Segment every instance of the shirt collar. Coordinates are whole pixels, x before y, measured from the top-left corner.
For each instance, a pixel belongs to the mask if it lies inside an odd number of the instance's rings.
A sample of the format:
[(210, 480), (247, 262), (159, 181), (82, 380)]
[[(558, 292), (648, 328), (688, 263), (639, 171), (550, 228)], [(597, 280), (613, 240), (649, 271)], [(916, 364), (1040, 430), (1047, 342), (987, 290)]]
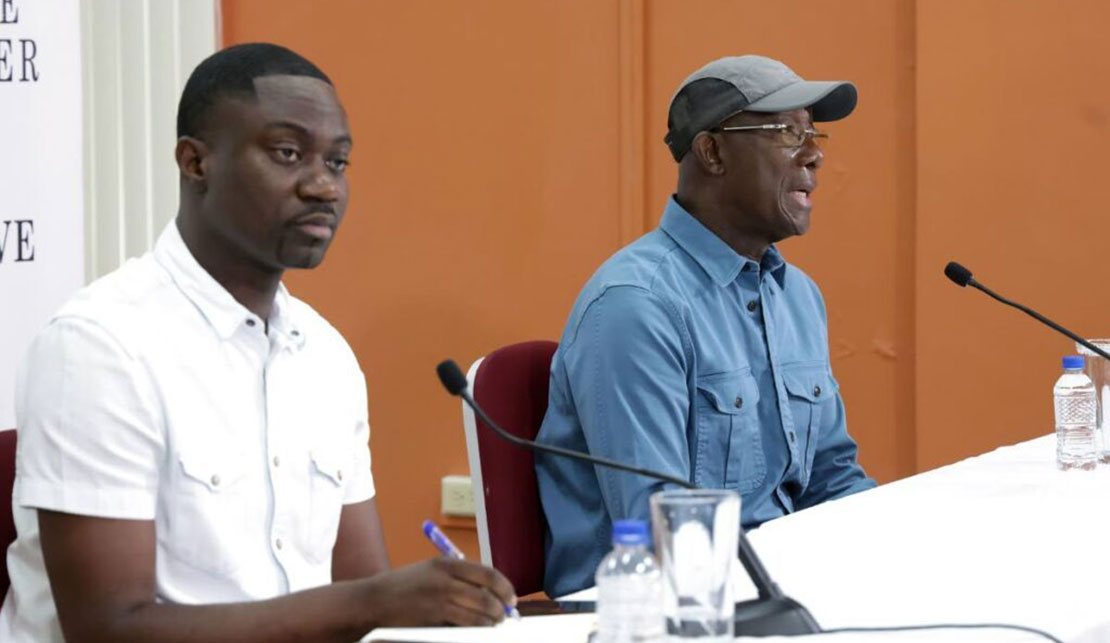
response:
[(773, 244), (768, 247), (760, 262), (739, 254), (686, 210), (671, 196), (666, 204), (660, 226), (673, 240), (695, 260), (717, 285), (723, 287), (733, 282), (742, 270), (769, 271), (782, 287), (786, 263), (777, 249)]
[(269, 324), (271, 330), (276, 331), (286, 345), (298, 349), (304, 346), (305, 337), (303, 325), (298, 323), (291, 311), (291, 296), (283, 283), (279, 283), (272, 309)]
[[(159, 237), (153, 252), (155, 260), (166, 269), (175, 284), (198, 309), (220, 338), (225, 340), (233, 336), (239, 328), (250, 320), (257, 324), (263, 322), (260, 318), (240, 303), (196, 261), (180, 234), (175, 220), (171, 220)], [(279, 285), (268, 322), (270, 330), (276, 331), (285, 344), (299, 348), (304, 344), (304, 331), (290, 313), (290, 296), (283, 283)]]

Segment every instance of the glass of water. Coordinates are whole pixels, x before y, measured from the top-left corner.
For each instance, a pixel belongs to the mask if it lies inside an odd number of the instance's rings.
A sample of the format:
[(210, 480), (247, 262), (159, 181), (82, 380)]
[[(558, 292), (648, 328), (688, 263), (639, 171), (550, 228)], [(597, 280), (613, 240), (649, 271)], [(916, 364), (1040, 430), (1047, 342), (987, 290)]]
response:
[(672, 639), (696, 639), (706, 643), (733, 640), (734, 601), (729, 578), (731, 566), (736, 557), (740, 524), (740, 497), (736, 492), (724, 490), (671, 490), (654, 493), (650, 499), (651, 513), (656, 555), (663, 570), (664, 614), (668, 633)]
[[(1082, 345), (1076, 343), (1077, 352), (1085, 357), (1085, 370), (1095, 386), (1097, 407), (1096, 418), (1096, 441), (1099, 451), (1099, 460), (1103, 463), (1110, 463), (1110, 405), (1110, 361), (1094, 353)], [(1110, 353), (1110, 339), (1088, 339), (1087, 341), (1104, 351)]]

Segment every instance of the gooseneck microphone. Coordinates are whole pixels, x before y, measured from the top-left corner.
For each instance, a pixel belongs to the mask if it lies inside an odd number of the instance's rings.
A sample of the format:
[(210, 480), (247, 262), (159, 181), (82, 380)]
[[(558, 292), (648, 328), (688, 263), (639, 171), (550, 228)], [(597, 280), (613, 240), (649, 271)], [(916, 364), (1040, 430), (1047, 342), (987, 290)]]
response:
[(952, 281), (962, 287), (970, 286), (979, 290), (996, 300), (1006, 305), (1016, 308), (1044, 324), (1068, 337), (1101, 357), (1110, 360), (1109, 354), (1091, 343), (1033, 310), (1023, 305), (1001, 296), (981, 284), (974, 279), (970, 270), (956, 262), (949, 262), (944, 269), (944, 274)]
[[(821, 629), (815, 620), (803, 606), (785, 595), (772, 579), (755, 552), (741, 526), (738, 541), (738, 558), (758, 591), (759, 599), (737, 603), (734, 627), (736, 636), (744, 635), (763, 636), (819, 633)], [(441, 383), (451, 395), (461, 397), (482, 421), (501, 438), (521, 448), (573, 459), (600, 466), (632, 473), (675, 484), (687, 489), (699, 488), (685, 479), (577, 451), (524, 439), (509, 433), (492, 420), (474, 400), (469, 391), (467, 379), (455, 362), (449, 359), (438, 364), (436, 370)]]

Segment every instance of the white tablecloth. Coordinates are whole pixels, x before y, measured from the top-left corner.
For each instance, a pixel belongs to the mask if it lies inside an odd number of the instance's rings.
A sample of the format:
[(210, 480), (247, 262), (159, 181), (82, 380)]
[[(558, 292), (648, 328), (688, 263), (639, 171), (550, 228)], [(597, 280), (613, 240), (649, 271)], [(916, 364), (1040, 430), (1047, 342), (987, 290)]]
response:
[[(750, 534), (750, 540), (774, 579), (786, 593), (806, 606), (824, 628), (953, 623), (1006, 623), (1035, 627), (1071, 643), (1110, 643), (1110, 466), (1091, 472), (1058, 472), (1054, 465), (1055, 437), (1046, 436), (918, 475), (767, 523)], [(861, 634), (853, 633), (743, 640), (783, 643), (790, 641), (867, 642), (891, 640), (921, 642), (1044, 641), (1035, 635), (1005, 630), (942, 630), (922, 632)], [(537, 622), (554, 640), (583, 641), (589, 618), (576, 615)], [(755, 597), (755, 589), (745, 577), (736, 580), (738, 598)], [(596, 592), (587, 590), (565, 598), (592, 601)], [(393, 640), (425, 640), (417, 630)], [(519, 637), (500, 631), (489, 640), (514, 640)]]
[[(749, 535), (754, 547), (782, 590), (808, 607), (824, 628), (959, 622), (999, 622), (1031, 626), (1076, 643), (1110, 642), (1110, 466), (1092, 472), (1055, 470), (1055, 436), (1046, 436), (927, 472), (768, 523)], [(947, 633), (938, 633), (937, 640), (951, 640)]]

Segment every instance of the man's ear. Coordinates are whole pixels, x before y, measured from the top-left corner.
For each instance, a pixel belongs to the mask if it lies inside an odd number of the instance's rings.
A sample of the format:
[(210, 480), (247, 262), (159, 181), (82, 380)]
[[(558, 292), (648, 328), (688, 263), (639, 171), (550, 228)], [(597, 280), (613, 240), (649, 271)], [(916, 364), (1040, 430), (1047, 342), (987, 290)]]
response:
[(697, 134), (691, 144), (690, 152), (696, 158), (698, 165), (704, 172), (714, 175), (720, 175), (724, 173), (725, 167), (720, 154), (717, 137), (708, 132), (703, 131)]
[(206, 189), (206, 173), (209, 150), (206, 144), (199, 139), (188, 136), (183, 136), (178, 139), (175, 149), (175, 158), (184, 184), (194, 187), (198, 192), (203, 193)]

